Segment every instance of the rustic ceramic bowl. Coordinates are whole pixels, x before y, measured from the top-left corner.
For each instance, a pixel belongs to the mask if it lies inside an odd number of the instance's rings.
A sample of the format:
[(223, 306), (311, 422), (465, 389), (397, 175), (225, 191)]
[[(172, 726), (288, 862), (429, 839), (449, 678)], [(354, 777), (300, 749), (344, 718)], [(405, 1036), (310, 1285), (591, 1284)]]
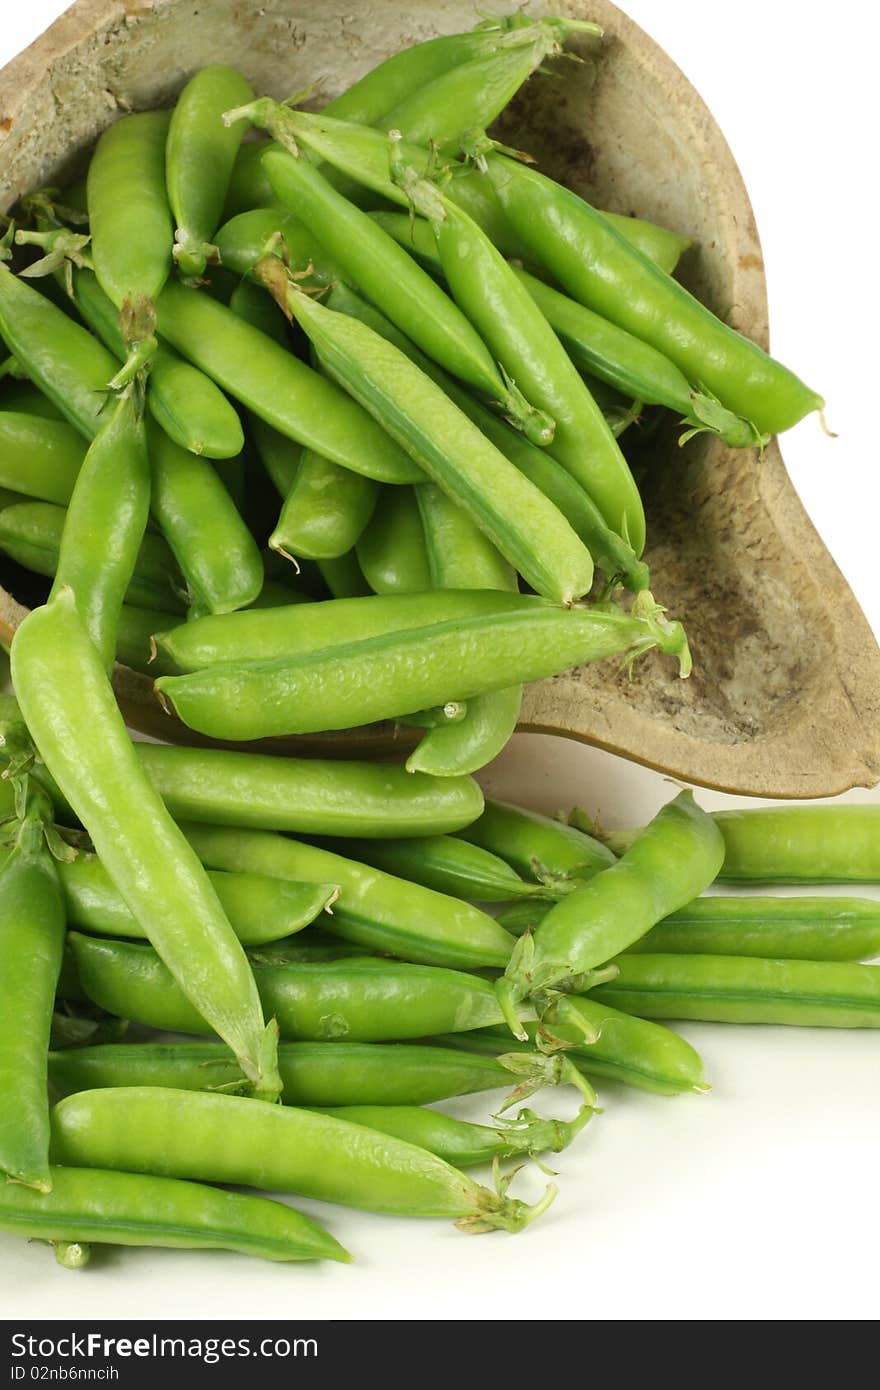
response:
[[(568, 734), (694, 782), (743, 793), (799, 797), (826, 795), (880, 779), (880, 654), (863, 614), (807, 517), (790, 483), (775, 442), (763, 452), (733, 452), (704, 436), (679, 451), (672, 428), (651, 443), (643, 474), (655, 592), (689, 626), (695, 673), (686, 683), (676, 679), (668, 660), (647, 658), (629, 682), (608, 662), (535, 684), (526, 693), (521, 728)], [(0, 208), (9, 208), (24, 191), (57, 179), (119, 113), (170, 102), (193, 70), (213, 60), (236, 63), (260, 91), (283, 97), (321, 77), (328, 98), (400, 45), (473, 24), (473, 0), (416, 6), (403, 0), (278, 0), (265, 9), (255, 0), (78, 0), (46, 33), (0, 74)], [(718, 313), (766, 348), (768, 332), (763, 262), (752, 210), (731, 153), (707, 108), (670, 59), (608, 0), (562, 0), (529, 8), (597, 19), (605, 27), (605, 40), (574, 42), (586, 61), (560, 65), (556, 79), (536, 77), (503, 118), (503, 137), (537, 155), (543, 168), (604, 207), (651, 218), (693, 237), (695, 246), (681, 265), (681, 279)], [(136, 728), (173, 740), (191, 736), (157, 707), (146, 679), (117, 667), (116, 689), (128, 720)], [(286, 741), (289, 748), (386, 753), (396, 745), (388, 726), (320, 739)], [(20, 576), (0, 596), (0, 629), (7, 640), (25, 612)]]

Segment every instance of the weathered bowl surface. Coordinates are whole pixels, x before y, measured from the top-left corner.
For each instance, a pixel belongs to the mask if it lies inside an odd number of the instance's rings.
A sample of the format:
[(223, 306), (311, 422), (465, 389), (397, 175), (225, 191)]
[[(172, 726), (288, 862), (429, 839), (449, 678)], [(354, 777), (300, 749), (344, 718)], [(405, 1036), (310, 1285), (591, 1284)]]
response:
[[(527, 690), (521, 727), (568, 734), (695, 782), (744, 793), (800, 797), (827, 795), (880, 779), (880, 654), (864, 616), (800, 505), (774, 442), (765, 452), (733, 452), (703, 437), (679, 451), (673, 429), (652, 443), (643, 473), (654, 589), (673, 614), (686, 619), (694, 655), (694, 675), (682, 683), (660, 657), (641, 662), (631, 682), (607, 662), (534, 685)], [(78, 0), (44, 35), (0, 74), (0, 207), (8, 209), (25, 190), (55, 180), (119, 112), (169, 102), (193, 70), (211, 61), (235, 62), (259, 89), (281, 98), (321, 77), (328, 98), (400, 45), (473, 24), (473, 0), (453, 0), (417, 7), (398, 0), (275, 0), (271, 7), (233, 0)], [(680, 267), (682, 280), (730, 323), (766, 347), (768, 334), (763, 266), (754, 217), (735, 162), (708, 110), (670, 59), (608, 0), (562, 0), (529, 8), (598, 19), (606, 29), (603, 43), (577, 42), (585, 63), (560, 65), (556, 78), (536, 77), (503, 118), (504, 137), (536, 154), (544, 168), (605, 208), (647, 216), (693, 237), (695, 245)], [(166, 738), (190, 737), (158, 710), (145, 679), (118, 668), (117, 691), (131, 725)], [(388, 727), (315, 741), (288, 740), (284, 747), (383, 753), (396, 745)], [(0, 596), (0, 622), (10, 633), (26, 610), (5, 591)]]

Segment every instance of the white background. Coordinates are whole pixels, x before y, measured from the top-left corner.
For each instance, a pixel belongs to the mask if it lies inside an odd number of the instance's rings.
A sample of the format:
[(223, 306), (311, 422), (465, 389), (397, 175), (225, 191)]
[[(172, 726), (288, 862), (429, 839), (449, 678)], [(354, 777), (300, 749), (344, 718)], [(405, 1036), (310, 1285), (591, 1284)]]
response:
[[(607, 1087), (604, 1110), (571, 1153), (558, 1156), (561, 1195), (550, 1213), (522, 1237), (467, 1238), (438, 1222), (402, 1222), (325, 1207), (320, 1214), (357, 1257), (353, 1267), (274, 1266), (233, 1256), (146, 1251), (102, 1252), (82, 1275), (57, 1269), (46, 1247), (0, 1238), (0, 1274), (6, 1318), (100, 1317), (250, 1317), (581, 1319), (863, 1319), (876, 1317), (877, 1180), (880, 1122), (878, 1034), (690, 1025), (682, 1029), (704, 1054), (714, 1088), (710, 1096), (668, 1099)], [(877, 563), (877, 247), (875, 51), (861, 2), (749, 0), (725, 7), (701, 0), (629, 0), (625, 8), (669, 52), (708, 102), (740, 164), (757, 216), (767, 267), (773, 352), (824, 394), (837, 441), (824, 438), (813, 416), (785, 436), (784, 453), (794, 483), (876, 630), (880, 632), (880, 582)], [(551, 812), (578, 802), (611, 824), (643, 823), (671, 793), (659, 776), (596, 751), (551, 738), (519, 736), (483, 780), (491, 790)], [(27, 6), (4, 5), (0, 63), (25, 46), (64, 8), (51, 0), (30, 0)], [(518, 1190), (537, 1196), (541, 1176), (523, 1175)], [(488, 1111), (484, 1098), (460, 1110), (482, 1119)], [(700, 799), (709, 807), (739, 803), (707, 792)], [(852, 794), (851, 799), (878, 800), (877, 792)]]

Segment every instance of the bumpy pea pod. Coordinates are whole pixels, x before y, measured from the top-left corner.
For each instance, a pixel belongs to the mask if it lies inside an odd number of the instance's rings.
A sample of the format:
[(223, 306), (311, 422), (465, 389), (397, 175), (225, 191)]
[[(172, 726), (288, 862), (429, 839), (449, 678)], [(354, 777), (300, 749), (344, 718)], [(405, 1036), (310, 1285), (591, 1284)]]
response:
[(531, 444), (522, 433), (512, 430), (426, 357), (385, 318), (346, 286), (337, 284), (328, 298), (329, 306), (361, 321), (399, 348), (442, 388), (451, 399), (510, 462), (514, 464), (562, 513), (611, 583), (620, 581), (636, 593), (649, 585), (648, 567), (637, 558), (632, 548), (609, 527), (595, 504), (574, 479), (547, 451)]
[(317, 304), (301, 292), (276, 258), (267, 256), (257, 267), (278, 298), (311, 337), (324, 367), (366, 406), (410, 455), (464, 509), (536, 591), (558, 602), (569, 602), (588, 591), (592, 580), (592, 563), (589, 554), (558, 510), (497, 451), (435, 384), (401, 352), (362, 323)]
[[(56, 574), (66, 519), (66, 510), (53, 504), (23, 501), (4, 507), (0, 513), (0, 548), (25, 568), (49, 578)], [(143, 537), (135, 559), (133, 574), (125, 595), (126, 603), (164, 613), (163, 623), (171, 620), (167, 615), (183, 613), (184, 605), (179, 595), (182, 590), (182, 581), (167, 544), (161, 536), (148, 532)]]
[(151, 510), (174, 555), (186, 583), (193, 604), (200, 612), (225, 613), (251, 604), (261, 591), (265, 574), (259, 549), (219, 476), (210, 463), (191, 454), (173, 442), (161, 429), (154, 425), (148, 430), (149, 458), (152, 475)]
[(100, 427), (108, 383), (117, 371), (118, 363), (102, 344), (43, 295), (21, 281), (0, 261), (0, 333), (26, 371), (28, 376), (85, 438), (92, 439)]
[(426, 548), (426, 539), (416, 495), (412, 489), (385, 489), (380, 496), (373, 516), (357, 543), (356, 551), (361, 570), (373, 591), (378, 594), (409, 594), (425, 592), (432, 587)]
[(361, 406), (279, 344), (238, 317), (221, 303), (182, 285), (170, 283), (157, 301), (158, 329), (182, 355), (192, 361), (232, 395), (278, 431), (339, 464), (383, 481), (403, 483), (422, 480), (422, 472)]
[(863, 961), (880, 955), (880, 902), (873, 899), (822, 897), (771, 897), (714, 895), (698, 898), (660, 922), (626, 953), (702, 954), (812, 960)]
[[(518, 592), (516, 576), (510, 566), (469, 517), (434, 484), (422, 484), (416, 491), (423, 525), (431, 582), (437, 588), (488, 588)], [(471, 698), (464, 718), (456, 727), (442, 726), (427, 732), (407, 761), (407, 769), (445, 776), (476, 771), (492, 760), (505, 746), (515, 729), (521, 707), (522, 687), (517, 685)]]
[(165, 165), (168, 196), (176, 224), (173, 253), (175, 262), (182, 273), (189, 276), (202, 276), (208, 262), (217, 260), (217, 251), (211, 240), (219, 225), (235, 159), (245, 128), (244, 122), (225, 127), (221, 120), (222, 113), (231, 106), (241, 104), (252, 98), (253, 92), (245, 78), (233, 68), (219, 64), (213, 64), (199, 70), (183, 88), (170, 119), (165, 152)]
[(295, 214), (355, 284), (434, 360), (497, 404), (498, 408), (538, 443), (548, 444), (553, 436), (552, 420), (532, 408), (501, 374), (483, 341), (460, 309), (437, 284), (373, 219), (345, 199), (306, 158), (296, 158), (283, 150), (269, 150), (262, 161), (280, 201)]
[[(252, 874), (209, 872), (208, 876), (239, 940), (248, 945), (259, 945), (285, 938), (305, 928), (330, 906), (337, 896), (336, 885), (296, 882)], [(81, 856), (58, 866), (70, 924), (98, 934), (138, 939), (146, 936), (143, 925), (131, 912), (98, 858)]]
[(281, 734), (347, 728), (410, 713), (552, 675), (586, 662), (627, 653), (632, 658), (655, 646), (679, 658), (683, 676), (690, 667), (686, 641), (680, 625), (667, 623), (649, 595), (639, 595), (630, 613), (607, 606), (534, 609), (530, 606), (519, 611), (389, 634), (287, 660), (233, 663), (175, 677), (160, 677), (154, 685), (162, 703), (192, 728), (215, 737), (246, 740)]
[[(588, 996), (562, 996), (552, 1006), (541, 1025), (526, 1022), (523, 1026), (528, 1041), (512, 1040), (508, 1030), (495, 1026), (435, 1040), (483, 1056), (531, 1055), (540, 1031), (541, 1047), (564, 1048), (564, 1057), (593, 1082), (612, 1081), (658, 1094), (673, 1095), (688, 1092), (702, 1093), (708, 1089), (701, 1057), (687, 1041), (669, 1029), (597, 1001), (595, 990)], [(55, 1065), (50, 1062), (50, 1075)]]
[(190, 1008), (201, 1011), (234, 1052), (256, 1093), (273, 1097), (281, 1090), (274, 1058), (277, 1030), (264, 1026), (258, 994), (244, 952), (199, 861), (176, 826), (137, 759), (110, 686), (69, 589), (62, 589), (45, 607), (31, 612), (16, 632), (12, 655), (13, 680), (24, 718), (46, 766), (88, 832), (113, 881), (183, 987)]
[(4, 1077), (0, 1095), (0, 1172), (13, 1181), (46, 1192), (52, 1189), (49, 1161), (49, 1119), (46, 1098), (46, 1068), (54, 997), (61, 964), (65, 927), (64, 904), (52, 857), (46, 844), (46, 833), (53, 816), (44, 793), (25, 782), (19, 790), (21, 816), (3, 826), (7, 839), (0, 875), (0, 1073)]
[(69, 502), (85, 452), (80, 436), (65, 422), (9, 409), (5, 400), (0, 415), (0, 486), (11, 488), (27, 497), (66, 506)]
[(822, 408), (823, 401), (787, 369), (721, 320), (626, 241), (612, 224), (581, 198), (534, 170), (495, 152), (484, 157), (487, 174), (512, 228), (573, 298), (656, 348), (678, 366), (687, 379), (707, 388), (725, 407), (753, 423), (761, 434), (785, 430), (811, 411)]
[(204, 1184), (116, 1171), (60, 1166), (51, 1168), (52, 1191), (44, 1196), (14, 1183), (0, 1186), (0, 1229), (26, 1238), (51, 1241), (61, 1264), (73, 1268), (87, 1263), (89, 1244), (230, 1250), (275, 1261), (326, 1259), (349, 1262), (351, 1257), (328, 1232), (284, 1203), (218, 1189)]
[[(334, 960), (251, 962), (264, 1007), (276, 1017), (283, 1037), (294, 1040), (375, 1042), (423, 1038), (434, 1033), (458, 1031), (501, 1023), (502, 1015), (491, 984), (477, 976), (443, 968), (364, 957), (347, 957)], [(189, 1001), (155, 951), (149, 945), (69, 934), (81, 986), (87, 997), (111, 1013), (154, 1028), (199, 1035), (212, 1034), (212, 1028)]]
[(333, 559), (348, 553), (359, 540), (375, 509), (379, 491), (377, 483), (372, 479), (342, 467), (306, 448), (302, 453), (276, 525), (268, 542), (272, 549), (290, 558)]
[(370, 950), (385, 951), (411, 961), (464, 969), (503, 967), (509, 959), (515, 941), (485, 912), (444, 894), (326, 850), (272, 834), (184, 823), (184, 831), (198, 854), (209, 867), (264, 874), (304, 882), (337, 884), (340, 893), (331, 913), (319, 923), (326, 931)]
[(497, 987), (509, 1023), (516, 1036), (524, 1036), (510, 1003), (558, 986), (571, 988), (578, 975), (618, 955), (664, 917), (691, 900), (714, 880), (723, 858), (723, 841), (711, 817), (700, 809), (690, 792), (683, 792), (664, 807), (621, 860), (602, 871), (554, 907), (542, 921), (534, 936), (521, 936), (503, 981)]
[(111, 670), (116, 653), (116, 635), (119, 613), (134, 573), (149, 514), (151, 489), (150, 470), (138, 383), (133, 383), (123, 390), (88, 450), (76, 480), (63, 527), (50, 600), (67, 588), (72, 592), (80, 616), (106, 670)]
[(170, 1177), (203, 1176), (212, 1181), (286, 1191), (364, 1209), (410, 1216), (449, 1216), (465, 1231), (520, 1230), (552, 1201), (553, 1189), (534, 1209), (477, 1185), (441, 1159), (415, 1146), (315, 1112), (216, 1094), (137, 1087), (117, 1090), (105, 1089), (68, 1096), (53, 1111), (53, 1149), (69, 1165), (128, 1168)]
[(431, 836), (400, 840), (359, 840), (348, 845), (349, 852), (375, 867), (448, 895), (484, 902), (508, 902), (515, 899), (531, 900), (537, 897), (544, 914), (551, 907), (548, 898), (566, 890), (526, 881), (502, 859), (489, 851), (454, 836)]
[[(156, 631), (156, 646), (182, 671), (195, 670), (221, 663), (306, 654), (328, 644), (342, 644), (384, 633), (489, 613), (510, 611), (529, 601), (535, 607), (543, 605), (543, 600), (488, 591), (449, 590), (407, 595), (370, 595), (362, 598), (338, 599), (265, 612), (256, 608), (221, 618), (201, 617), (166, 631)], [(615, 857), (608, 851), (608, 863)]]
[(640, 1017), (845, 1028), (880, 1028), (880, 970), (877, 966), (831, 961), (782, 960), (658, 953), (618, 957), (619, 970), (613, 984), (596, 989), (595, 998)]
[[(715, 398), (693, 388), (675, 363), (648, 344), (515, 265), (512, 271), (534, 300), (577, 367), (641, 403), (662, 405), (678, 413), (686, 430), (681, 442), (700, 432), (718, 433), (731, 447), (750, 447), (767, 443), (767, 436), (761, 436), (751, 423), (726, 410)], [(371, 215), (399, 243), (442, 272), (434, 236), (428, 223), (401, 214), (380, 212)]]
[(585, 1105), (573, 1121), (546, 1120), (529, 1110), (520, 1110), (515, 1118), (502, 1119), (497, 1127), (469, 1123), (436, 1111), (415, 1106), (396, 1106), (357, 1104), (343, 1107), (320, 1107), (320, 1113), (382, 1133), (417, 1146), (460, 1168), (474, 1166), (520, 1155), (532, 1157), (546, 1151), (558, 1153), (567, 1148), (595, 1112)]

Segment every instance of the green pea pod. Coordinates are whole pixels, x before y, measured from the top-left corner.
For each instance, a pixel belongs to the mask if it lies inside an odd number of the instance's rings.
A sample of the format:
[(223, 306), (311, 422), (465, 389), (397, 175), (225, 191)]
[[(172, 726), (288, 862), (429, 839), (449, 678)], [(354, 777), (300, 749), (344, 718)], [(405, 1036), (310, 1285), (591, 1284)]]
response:
[(11, 390), (8, 382), (3, 394), (2, 401), (3, 411), (35, 416), (45, 420), (62, 421), (64, 416), (54, 403), (29, 381), (12, 384)]
[[(295, 882), (253, 874), (209, 872), (208, 876), (239, 940), (248, 945), (259, 945), (284, 938), (305, 928), (330, 906), (337, 896), (336, 885)], [(72, 925), (93, 933), (139, 939), (146, 936), (143, 924), (132, 914), (98, 858), (79, 858), (59, 865), (60, 882), (64, 892), (68, 919)]]
[(415, 492), (411, 489), (387, 489), (380, 495), (372, 518), (358, 541), (356, 549), (359, 565), (372, 590), (377, 594), (392, 595), (423, 593), (432, 587), (426, 551), (426, 540)]
[[(573, 979), (618, 955), (671, 912), (686, 904), (714, 880), (723, 859), (723, 841), (712, 818), (697, 805), (691, 792), (685, 790), (663, 808), (620, 861), (602, 871), (555, 906), (542, 921), (535, 934), (521, 937), (503, 982), (498, 987), (502, 1002), (533, 995)], [(508, 1018), (514, 1032), (518, 1024), (511, 1010)]]
[(487, 799), (482, 815), (463, 831), (458, 832), (458, 837), (494, 853), (506, 861), (525, 879), (536, 882), (572, 879), (589, 880), (599, 872), (615, 863), (615, 855), (603, 843), (572, 826), (530, 810)]
[[(236, 410), (210, 378), (181, 358), (165, 344), (159, 344), (150, 360), (150, 371), (147, 383), (147, 406), (156, 422), (175, 443), (193, 453), (216, 459), (238, 456), (243, 446), (243, 434)], [(92, 272), (83, 268), (72, 271), (73, 302), (84, 321), (119, 362), (125, 362), (127, 351), (120, 329), (118, 312)]]
[(421, 471), (356, 402), (264, 334), (251, 327), (223, 305), (198, 292), (173, 283), (166, 286), (156, 305), (160, 333), (216, 382), (274, 428), (341, 465), (384, 481), (404, 483), (421, 479)]
[[(265, 1007), (276, 1018), (283, 1038), (321, 1041), (395, 1041), (500, 1023), (502, 1017), (491, 984), (481, 978), (456, 971), (393, 961), (356, 957), (330, 961), (262, 964), (256, 961), (251, 964)], [(90, 938), (73, 932), (69, 936), (82, 986), (89, 998), (110, 1012), (159, 1029), (202, 1035), (212, 1033), (211, 1027), (188, 1000), (154, 950), (150, 946), (117, 940)]]
[(556, 508), (514, 468), (426, 375), (396, 348), (360, 322), (315, 303), (288, 278), (280, 262), (272, 256), (259, 264), (281, 302), (287, 304), (316, 347), (323, 366), (375, 415), (418, 464), (463, 507), (503, 554), (540, 594), (566, 603), (588, 591), (593, 578), (591, 557)]
[(427, 358), (380, 314), (346, 286), (336, 284), (328, 299), (329, 306), (362, 321), (401, 350), (438, 384), (451, 399), (510, 462), (514, 464), (561, 512), (609, 579), (615, 582), (619, 580), (635, 592), (649, 587), (648, 567), (638, 560), (631, 547), (608, 527), (595, 504), (566, 470), (549, 455), (548, 451), (531, 444), (522, 433), (511, 429), (476, 400)]
[(304, 450), (299, 444), (277, 431), (254, 415), (249, 414), (249, 430), (254, 446), (266, 473), (282, 500), (286, 499), (295, 481)]
[(511, 227), (572, 297), (668, 356), (688, 378), (711, 391), (726, 408), (754, 423), (760, 433), (772, 433), (788, 428), (812, 410), (821, 409), (824, 402), (792, 373), (722, 321), (627, 242), (605, 218), (575, 194), (516, 161), (494, 153), (484, 158), (488, 176)]
[(876, 966), (833, 961), (781, 960), (657, 953), (619, 957), (619, 970), (613, 984), (595, 989), (595, 997), (626, 1012), (647, 1018), (690, 1019), (723, 1022), (795, 1025), (811, 1027), (880, 1028), (880, 970)]
[(220, 477), (210, 463), (182, 449), (156, 426), (148, 431), (149, 457), (152, 474), (151, 510), (179, 566), (193, 602), (201, 612), (224, 613), (249, 605), (260, 593), (264, 576), (259, 548), (247, 528)]
[(5, 849), (0, 874), (0, 955), (4, 964), (0, 978), (0, 1073), (4, 1077), (0, 1095), (0, 1172), (14, 1182), (47, 1193), (51, 1188), (49, 1165), (49, 1120), (46, 1096), (46, 1063), (54, 997), (61, 964), (65, 925), (63, 901), (53, 861), (45, 842), (46, 825), (51, 823), (51, 810), (43, 794), (25, 787), (21, 819), (11, 824), (12, 847)]
[[(678, 413), (690, 434), (705, 431), (718, 433), (731, 447), (750, 447), (767, 442), (750, 423), (725, 410), (717, 400), (691, 387), (682, 372), (664, 354), (515, 265), (512, 271), (533, 299), (579, 369), (644, 403), (662, 405)], [(442, 272), (434, 236), (428, 223), (402, 214), (379, 212), (371, 215), (399, 243)]]
[(446, 833), (470, 824), (482, 811), (483, 796), (476, 782), (466, 777), (439, 780), (407, 773), (400, 765), (312, 758), (290, 758), (212, 748), (194, 748), (138, 742), (134, 748), (137, 761), (174, 817), (222, 825), (320, 835), (361, 835), (367, 826), (374, 837)]
[(549, 911), (548, 890), (542, 885), (526, 882), (506, 862), (490, 852), (453, 836), (428, 836), (396, 841), (359, 840), (347, 846), (350, 852), (366, 863), (444, 894), (484, 902), (508, 902), (514, 899), (532, 899), (540, 894), (544, 912)]
[(220, 119), (224, 110), (253, 98), (251, 85), (233, 68), (217, 63), (200, 69), (183, 88), (171, 117), (166, 142), (166, 176), (169, 201), (176, 223), (174, 259), (183, 275), (201, 276), (209, 260), (215, 259), (216, 249), (210, 242), (220, 222), (234, 162), (244, 131), (244, 122), (226, 128)]
[(173, 224), (165, 187), (165, 147), (171, 113), (164, 111), (149, 111), (121, 117), (103, 132), (92, 156), (87, 176), (87, 196), (92, 261), (98, 282), (119, 310), (125, 299), (142, 296), (155, 301), (171, 271)]
[(0, 1188), (0, 1229), (24, 1238), (50, 1241), (70, 1268), (85, 1262), (81, 1243), (197, 1249), (224, 1249), (277, 1261), (328, 1259), (349, 1263), (350, 1255), (317, 1223), (281, 1202), (168, 1178), (63, 1166), (51, 1168), (52, 1192), (45, 1196), (11, 1183)]
[[(335, 1041), (328, 1043), (312, 1042), (280, 1043), (278, 1055), (284, 1103), (308, 1106), (363, 1104), (394, 1105), (424, 1105), (447, 1097), (503, 1088), (510, 1083), (511, 1074), (500, 1062), (442, 1048), (401, 1043), (390, 1044)], [(240, 1083), (240, 1075), (230, 1051), (215, 1043), (145, 1043), (137, 1042), (70, 1048), (49, 1053), (49, 1077), (54, 1090), (61, 1095), (103, 1087), (138, 1086), (164, 1086), (179, 1090), (234, 1090)]]
[[(423, 525), (431, 580), (435, 587), (486, 588), (517, 591), (516, 575), (496, 549), (461, 509), (433, 484), (423, 484), (416, 491)], [(505, 746), (515, 729), (521, 706), (521, 685), (476, 696), (471, 700), (461, 725), (453, 728), (445, 726), (427, 732), (407, 761), (408, 770), (444, 776), (474, 772), (492, 760)]]
[(547, 444), (553, 437), (552, 420), (533, 410), (503, 378), (487, 348), (463, 312), (370, 216), (350, 204), (306, 158), (296, 158), (282, 150), (269, 150), (262, 161), (280, 201), (295, 214), (344, 271), (346, 278), (358, 287), (436, 362), (497, 404), (498, 408), (523, 428), (536, 443)]
[(264, 1026), (258, 994), (243, 950), (232, 930), (200, 862), (176, 826), (135, 755), (110, 686), (69, 589), (63, 589), (45, 606), (30, 613), (15, 633), (12, 657), (13, 680), (24, 718), (47, 768), (91, 836), (95, 848), (126, 902), (183, 986), (188, 1007), (202, 1012), (235, 1053), (254, 1090), (273, 1097), (280, 1089), (274, 1062), (275, 1030)]
[(370, 950), (387, 951), (406, 960), (452, 968), (473, 969), (503, 967), (509, 959), (515, 941), (487, 914), (452, 897), (318, 847), (259, 832), (236, 831), (184, 823), (184, 831), (201, 859), (210, 867), (292, 878), (299, 882), (334, 883), (340, 890), (331, 915), (319, 923), (327, 932)]
[(357, 543), (375, 508), (380, 489), (373, 479), (340, 466), (309, 450), (303, 450), (278, 520), (269, 540), (270, 548), (291, 558), (333, 559), (345, 554)]
[(660, 922), (626, 953), (701, 954), (815, 960), (862, 961), (880, 955), (880, 903), (872, 899), (824, 897), (771, 897), (714, 895), (698, 898)]
[[(269, 146), (267, 141), (245, 142), (240, 145), (233, 164), (222, 217), (224, 223), (242, 214), (257, 208), (262, 209), (270, 207), (274, 201), (273, 191), (261, 163), (262, 155)], [(224, 265), (228, 264), (221, 248), (221, 258)]]
[[(415, 594), (371, 595), (360, 598), (333, 600), (265, 612), (255, 608), (219, 619), (207, 615), (155, 635), (157, 646), (181, 671), (195, 670), (223, 663), (309, 654), (317, 648), (331, 644), (341, 644), (394, 631), (469, 618), (476, 615), (512, 611), (521, 606), (543, 607), (544, 601), (537, 598), (489, 591), (453, 590)], [(3, 540), (3, 528), (0, 522), (0, 545)], [(614, 855), (608, 852), (608, 862), (613, 862)]]
[(69, 502), (85, 453), (80, 437), (69, 425), (62, 421), (6, 409), (6, 401), (0, 412), (0, 485), (7, 486), (28, 497), (66, 506)]
[(31, 379), (59, 409), (64, 417), (87, 439), (92, 439), (100, 428), (102, 411), (106, 403), (107, 384), (118, 370), (117, 360), (84, 328), (75, 322), (43, 295), (22, 282), (0, 262), (0, 333)]
[[(291, 263), (299, 269), (309, 268), (305, 281), (317, 285), (331, 284), (346, 277), (339, 264), (331, 259), (326, 250), (317, 239), (291, 211), (275, 205), (273, 198), (271, 207), (261, 205), (233, 217), (218, 230), (216, 241), (224, 265), (235, 274), (244, 277), (250, 276), (255, 266), (266, 252), (267, 244), (280, 235)], [(275, 321), (283, 330), (283, 323), (273, 309)]]
[(503, 1120), (498, 1127), (473, 1124), (420, 1106), (356, 1104), (338, 1107), (321, 1107), (319, 1113), (370, 1129), (417, 1146), (460, 1168), (474, 1166), (520, 1155), (531, 1157), (546, 1151), (558, 1153), (568, 1146), (592, 1116), (593, 1110), (585, 1105), (574, 1121), (546, 1120), (528, 1110), (520, 1111), (515, 1120)]
[(667, 624), (646, 593), (628, 613), (605, 606), (535, 609), (530, 605), (519, 611), (388, 634), (295, 658), (261, 662), (240, 662), (176, 677), (160, 677), (154, 686), (162, 704), (192, 728), (215, 737), (244, 740), (289, 733), (348, 728), (402, 715), (451, 700), (469, 701), (476, 695), (549, 676), (583, 663), (629, 652), (633, 656), (656, 646), (680, 658), (683, 675), (688, 671), (688, 651), (680, 625)]
[(150, 467), (140, 406), (133, 383), (117, 399), (89, 448), (78, 475), (64, 522), (50, 600), (68, 587), (73, 593), (79, 613), (107, 671), (112, 668), (116, 650), (118, 616), (135, 571), (149, 515), (150, 499)]
[(626, 214), (613, 213), (603, 209), (602, 215), (626, 241), (668, 275), (673, 275), (681, 256), (694, 245), (690, 237), (666, 228), (650, 221)]
[(725, 857), (720, 876), (726, 880), (748, 882), (766, 881), (789, 882), (880, 882), (880, 805), (826, 805), (770, 807), (746, 811), (724, 811), (713, 816), (725, 842)]
[(116, 633), (116, 660), (131, 669), (153, 677), (161, 673), (169, 674), (178, 669), (172, 661), (156, 650), (152, 635), (168, 621), (168, 615), (157, 611), (135, 607), (123, 602), (119, 616)]
[(68, 1165), (132, 1167), (162, 1176), (194, 1177), (197, 1172), (213, 1181), (291, 1192), (359, 1208), (408, 1216), (449, 1216), (470, 1230), (520, 1229), (540, 1211), (479, 1186), (448, 1164), (418, 1147), (312, 1111), (272, 1105), (238, 1097), (144, 1087), (79, 1093), (60, 1102), (53, 1111), (53, 1147)]
[(338, 557), (319, 559), (316, 564), (327, 591), (336, 599), (342, 600), (369, 596), (372, 592), (360, 568), (357, 558), (356, 551), (353, 549)]
[[(0, 548), (20, 564), (36, 573), (51, 577), (56, 573), (66, 518), (66, 510), (47, 503), (23, 502), (5, 507), (0, 514)], [(158, 611), (166, 615), (183, 613), (184, 605), (178, 595), (181, 580), (169, 548), (160, 536), (147, 532), (143, 537), (135, 562), (133, 575), (125, 594), (126, 603)]]

